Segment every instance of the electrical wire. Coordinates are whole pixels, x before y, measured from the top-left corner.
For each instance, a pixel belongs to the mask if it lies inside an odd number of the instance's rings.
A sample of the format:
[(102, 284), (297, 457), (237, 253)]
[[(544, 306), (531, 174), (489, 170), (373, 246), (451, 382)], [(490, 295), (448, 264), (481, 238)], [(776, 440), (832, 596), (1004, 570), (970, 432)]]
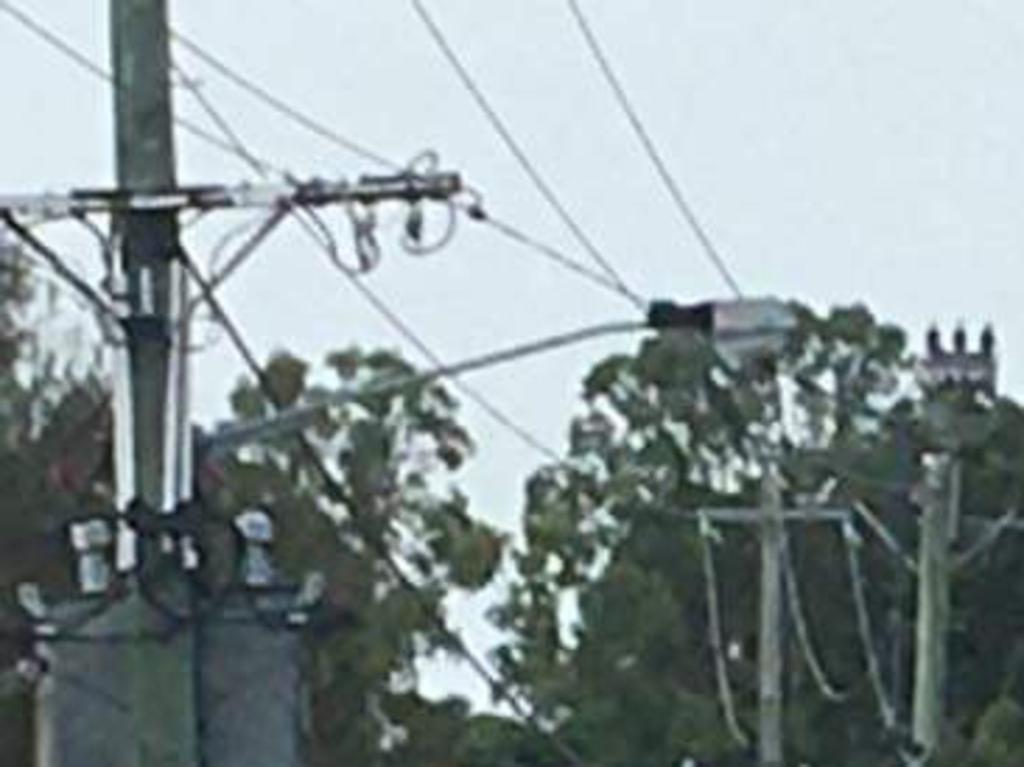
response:
[(898, 726), (895, 708), (885, 687), (875, 645), (866, 595), (865, 581), (859, 553), (863, 542), (854, 525), (850, 520), (842, 525), (842, 533), (846, 551), (848, 570), (852, 588), (858, 628), (869, 679), (876, 701), (883, 726), (888, 731), (893, 731)]
[(699, 515), (699, 537), (706, 590), (706, 601), (709, 637), (709, 643), (713, 652), (716, 678), (716, 684), (721, 708), (730, 735), (737, 744), (745, 748), (750, 745), (750, 740), (740, 724), (737, 714), (735, 698), (729, 677), (727, 663), (724, 650), (724, 641), (719, 600), (719, 588), (712, 547), (712, 539), (715, 534), (710, 522), (705, 515)]
[(96, 289), (69, 267), (58, 253), (36, 236), (14, 216), (7, 211), (0, 211), (0, 220), (5, 228), (11, 232), (33, 253), (46, 263), (49, 268), (92, 307), (101, 317), (118, 323), (119, 319), (113, 308)]
[(470, 218), (483, 224), (512, 241), (538, 254), (595, 285), (625, 297), (632, 303), (634, 298), (629, 290), (625, 289), (617, 282), (611, 279), (602, 272), (595, 271), (558, 249), (533, 237), (507, 221), (494, 216), (479, 203), (456, 203)]
[(412, 0), (413, 7), (442, 54), (501, 140), (540, 194), (584, 250), (616, 285), (640, 307), (645, 302), (629, 288), (611, 262), (600, 250), (571, 213), (513, 135), (509, 127), (498, 113), (457, 53), (438, 23), (421, 0)]
[(240, 88), (264, 103), (285, 117), (301, 125), (309, 131), (332, 143), (339, 145), (347, 151), (372, 163), (401, 172), (402, 167), (380, 154), (327, 127), (291, 106), (249, 78), (243, 75), (177, 29), (170, 29), (172, 39)]
[(729, 288), (738, 297), (744, 296), (739, 283), (732, 271), (676, 179), (673, 175), (614, 68), (600, 41), (594, 28), (577, 0), (567, 0), (569, 8), (586, 42), (587, 46), (599, 67), (607, 84), (628, 120), (684, 222), (696, 238), (707, 258)]
[(783, 539), (782, 552), (784, 585), (790, 614), (793, 620), (799, 645), (806, 664), (823, 698), (834, 703), (844, 702), (849, 696), (831, 682), (812, 640), (800, 593), (796, 570), (792, 555), (792, 549), (788, 532), (783, 524)]
[[(400, 167), (378, 154), (363, 148), (301, 113), (239, 74), (185, 36), (175, 31), (174, 38), (189, 50), (237, 84), (313, 132), (378, 164), (393, 168)], [(185, 124), (193, 133), (213, 140), (212, 143), (238, 157), (262, 174), (274, 170), (284, 177), (290, 176), (247, 149), (239, 137), (195, 84), (179, 67), (178, 70), (185, 85), (228, 138), (223, 141), (178, 119), (178, 124)], [(27, 15), (5, 0), (1, 0), (0, 9), (8, 11), (15, 19), (77, 63), (116, 87), (112, 75)], [(550, 459), (555, 454), (475, 390), (469, 396), (502, 425), (513, 430), (518, 437)], [(428, 357), (435, 361), (439, 359), (418, 339), (415, 344), (420, 350), (429, 352)], [(389, 310), (390, 322), (397, 317)]]
[[(432, 364), (439, 367), (445, 365), (443, 361), (412, 327), (378, 294), (363, 280), (344, 269), (339, 269), (352, 286), (400, 336), (416, 348), (419, 353)], [(556, 451), (525, 427), (520, 424), (486, 397), (482, 395), (478, 389), (466, 383), (457, 377), (451, 377), (452, 384), (486, 413), (496, 422), (513, 434), (526, 445), (553, 462), (559, 462), (562, 458)]]
[[(90, 58), (22, 9), (7, 0), (0, 0), (0, 9), (27, 30), (83, 69), (117, 89), (118, 87), (113, 76), (108, 70), (94, 62)], [(247, 163), (254, 158), (240, 155), (232, 144), (212, 134), (186, 118), (175, 116), (173, 121), (180, 129), (207, 144), (239, 158)], [(285, 172), (276, 168), (266, 160), (255, 158), (266, 167)]]
[(210, 118), (222, 134), (234, 153), (247, 164), (262, 174), (266, 174), (269, 169), (257, 156), (250, 151), (239, 136), (206, 96), (198, 82), (188, 75), (172, 57), (171, 63), (172, 71), (177, 74), (178, 78), (202, 109)]
[(896, 557), (907, 570), (914, 574), (919, 570), (913, 558), (902, 546), (892, 532), (865, 503), (858, 501), (853, 503), (853, 508), (856, 514), (862, 518), (888, 550)]
[[(317, 242), (324, 249), (331, 261), (356, 289), (393, 328), (435, 365), (443, 365), (440, 358), (411, 327), (350, 269), (343, 264), (327, 228), (313, 210), (306, 210), (307, 214), (326, 236), (326, 240)], [(473, 387), (455, 379), (454, 384), (500, 425), (509, 430), (528, 446), (538, 451), (547, 459), (557, 461), (560, 456)], [(239, 156), (248, 157), (256, 172), (265, 173), (266, 169), (248, 150), (238, 135), (209, 100), (205, 97), (191, 79), (178, 68), (179, 73), (207, 112), (235, 147)], [(249, 241), (210, 282), (213, 289), (227, 278), (254, 250), (270, 231), (292, 211), (281, 209), (275, 211)], [(440, 242), (425, 248), (408, 240), (404, 242), (406, 249), (418, 255), (423, 255), (441, 248), (454, 236), (455, 220), (452, 215), (446, 233)], [(228, 76), (235, 74), (213, 56), (179, 34), (178, 39), (190, 50)], [(289, 116), (295, 117), (296, 113), (245, 78), (234, 76), (232, 80), (265, 97), (270, 97), (273, 104), (284, 108)], [(379, 251), (376, 258), (360, 259), (363, 269), (371, 268), (379, 257)], [(349, 208), (354, 228), (359, 232), (360, 224), (353, 210)], [(300, 223), (308, 230), (307, 221), (297, 216)], [(304, 121), (303, 125), (317, 125), (309, 121)], [(332, 131), (326, 134), (338, 139)]]
[[(546, 726), (538, 714), (521, 699), (510, 682), (469, 648), (459, 632), (452, 628), (398, 562), (385, 541), (376, 533), (373, 520), (364, 519), (362, 508), (349, 504), (351, 518), (367, 546), (401, 586), (412, 596), (417, 605), (454, 650), (487, 685), (497, 699), (505, 701), (516, 714), (540, 735), (548, 739), (564, 758), (576, 767), (583, 767), (587, 764), (568, 744)], [(187, 253), (182, 252), (178, 255), (185, 270), (199, 288), (203, 296), (222, 323), (262, 393), (274, 409), (281, 410), (281, 405), (265, 372), (244, 337)], [(314, 468), (330, 494), (342, 500), (345, 494), (318, 451), (305, 435), (298, 433), (296, 438), (301, 450)]]
[[(214, 290), (253, 252), (259, 244), (289, 213), (293, 213), (301, 225), (327, 255), (329, 260), (386, 322), (433, 364), (439, 366), (444, 364), (439, 355), (374, 291), (358, 277), (356, 272), (342, 262), (338, 247), (326, 225), (313, 209), (297, 211), (282, 208), (275, 211), (220, 272), (211, 279), (210, 287)], [(476, 388), (454, 378), (453, 383), (497, 423), (508, 430), (529, 447), (535, 450), (549, 460), (559, 461), (558, 454), (527, 429), (518, 423)], [(242, 155), (252, 157), (239, 136), (211, 102), (203, 97), (196, 88), (196, 96), (201, 98), (204, 108)], [(379, 259), (379, 251), (374, 240), (372, 253), (360, 252), (360, 272), (372, 268)], [(354, 210), (349, 206), (348, 211), (359, 241), (360, 223)], [(266, 171), (257, 160), (253, 160), (254, 169), (263, 175)], [(454, 217), (449, 225), (448, 239), (454, 232)], [(205, 60), (218, 62), (220, 72), (225, 68), (218, 60), (206, 56)], [(321, 237), (310, 231), (310, 223), (319, 230)], [(198, 47), (189, 42), (190, 51)], [(193, 81), (182, 73), (188, 83)]]
[(1013, 508), (1000, 518), (991, 523), (987, 530), (968, 548), (955, 559), (954, 570), (959, 571), (971, 565), (978, 558), (996, 545), (1019, 518), (1019, 509)]
[[(210, 52), (197, 42), (178, 31), (171, 31), (178, 42), (220, 72), (230, 81), (272, 109), (323, 140), (343, 150), (395, 172), (410, 172), (410, 165), (397, 162), (363, 146), (273, 94)], [(470, 195), (478, 198), (472, 202), (456, 202), (456, 207), (466, 213), (471, 220), (482, 224), (519, 245), (551, 260), (571, 272), (636, 303), (636, 296), (617, 280), (611, 278), (605, 273), (592, 270), (555, 247), (527, 234), (517, 227), (490, 214), (480, 203), (478, 193), (471, 191)], [(264, 160), (257, 158), (261, 165), (272, 167)], [(229, 145), (221, 148), (236, 154)], [(246, 150), (247, 156), (253, 156), (251, 151)]]

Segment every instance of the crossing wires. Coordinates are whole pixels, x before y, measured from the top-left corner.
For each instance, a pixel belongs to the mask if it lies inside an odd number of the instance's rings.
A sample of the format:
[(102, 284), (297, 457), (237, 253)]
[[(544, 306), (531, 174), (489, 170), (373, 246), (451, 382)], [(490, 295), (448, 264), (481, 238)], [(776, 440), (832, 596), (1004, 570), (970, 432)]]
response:
[(738, 297), (744, 295), (737, 279), (668, 166), (612, 64), (593, 27), (578, 0), (567, 0), (570, 11), (585, 40), (587, 46), (608, 85), (670, 196), (675, 208), (698, 241), (705, 255), (731, 291)]
[(575, 238), (580, 246), (621, 291), (640, 307), (644, 305), (643, 300), (630, 289), (616, 269), (598, 247), (561, 200), (553, 188), (516, 139), (508, 125), (490, 101), (459, 55), (441, 27), (422, 0), (412, 0), (413, 8), (443, 56), (503, 143), (541, 196)]
[[(408, 163), (402, 163), (347, 136), (322, 120), (288, 102), (245, 74), (190, 36), (178, 30), (171, 30), (171, 34), (176, 43), (246, 93), (276, 113), (309, 133), (347, 153), (393, 172), (406, 172), (411, 170)], [(469, 200), (457, 200), (454, 205), (472, 220), (488, 227), (497, 233), (598, 287), (611, 292), (636, 304), (638, 299), (617, 276), (610, 276), (606, 271), (592, 269), (559, 249), (540, 240), (509, 221), (496, 216), (484, 205), (479, 191), (473, 189)]]
[[(435, 366), (444, 366), (442, 358), (413, 327), (355, 272), (341, 262), (335, 244), (327, 226), (313, 210), (275, 211), (266, 223), (272, 223), (289, 213), (295, 218), (316, 246), (326, 254), (330, 263), (346, 278), (360, 295), (394, 331), (409, 343), (426, 359)], [(348, 150), (360, 153), (368, 160), (391, 164), (325, 127), (320, 128), (318, 124), (280, 100), (258, 85), (229, 67), (218, 58), (181, 34), (172, 32), (172, 36), (185, 44), (188, 49), (246, 90), (271, 104), (275, 109), (321, 135), (342, 143)], [(558, 461), (560, 456), (540, 438), (518, 422), (475, 387), (457, 378), (452, 378), (453, 385), (497, 423), (547, 460)], [(233, 146), (240, 157), (250, 158), (249, 163), (260, 176), (267, 176), (267, 166), (254, 156), (218, 109), (182, 70), (176, 62), (175, 69), (187, 84), (199, 103)], [(239, 259), (232, 259), (225, 271), (238, 263)], [(211, 287), (224, 280), (219, 277)]]
[[(407, 574), (382, 537), (378, 535), (376, 523), (364, 517), (365, 513), (357, 505), (350, 506), (353, 520), (373, 556), (381, 562), (396, 580), (414, 599), (418, 607), (450, 645), (470, 666), (496, 696), (508, 704), (515, 714), (542, 736), (574, 767), (586, 767), (583, 758), (556, 733), (545, 726), (541, 718), (519, 695), (511, 684), (483, 658), (471, 650), (461, 634), (451, 627), (442, 615), (436, 611), (424, 592)], [(231, 318), (189, 255), (183, 252), (179, 257), (188, 275), (199, 287), (202, 297), (224, 326), (230, 338), (267, 401), (276, 411), (281, 409), (275, 390), (239, 327)], [(313, 467), (331, 495), (341, 499), (344, 492), (317, 449), (303, 434), (299, 433), (297, 437), (300, 448)]]

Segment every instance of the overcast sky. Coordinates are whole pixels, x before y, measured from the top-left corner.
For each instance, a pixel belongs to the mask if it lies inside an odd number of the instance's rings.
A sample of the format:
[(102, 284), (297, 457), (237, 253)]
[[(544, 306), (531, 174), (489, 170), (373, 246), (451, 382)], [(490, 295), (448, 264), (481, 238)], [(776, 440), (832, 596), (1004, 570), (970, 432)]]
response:
[[(1024, 99), (1024, 5), (1003, 0), (775, 0), (582, 0), (650, 130), (745, 291), (798, 299), (819, 307), (860, 301), (919, 336), (929, 321), (996, 324), (1002, 351), (1002, 387), (1018, 394), (1024, 386), (1024, 317), (1019, 310), (1024, 242)], [(341, 132), (400, 162), (429, 147), (485, 193), (491, 211), (576, 254), (579, 249), (538, 197), (433, 47), (407, 0), (171, 0), (173, 20), (179, 28), (271, 90)], [(428, 0), (430, 6), (517, 137), (633, 289), (642, 295), (695, 300), (728, 292), (679, 221), (601, 79), (562, 0)], [(368, 282), (448, 360), (584, 324), (633, 316), (632, 306), (467, 221), (451, 246), (429, 260), (410, 259), (384, 231), (385, 260)], [(107, 87), (0, 14), (0, 56), (6, 71), (0, 137), (0, 191), (26, 191), (106, 184), (112, 179), (110, 100)], [(297, 233), (284, 230), (225, 291), (226, 302), (259, 351), (287, 348), (312, 359), (351, 343), (398, 348), (419, 359)], [(379, 170), (274, 115), (182, 51), (179, 60), (255, 152), (301, 176), (335, 178)], [(473, 382), (519, 422), (557, 449), (577, 402), (581, 375), (599, 356), (628, 342), (587, 346), (478, 376)], [(468, 403), (465, 412), (480, 451), (466, 478), (479, 515), (511, 532), (517, 526), (523, 480), (541, 457)], [(16, 2), (98, 62), (107, 63), (106, 2), (22, 0)], [(225, 397), (242, 370), (226, 342), (196, 359), (196, 405), (203, 422), (225, 415)], [(180, 176), (186, 182), (242, 181), (253, 176), (243, 164), (182, 134), (179, 144)], [(449, 669), (431, 674), (432, 688), (464, 687), (466, 674)], [(85, 270), (99, 260), (82, 241), (60, 234)], [(206, 119), (186, 93), (178, 92), (179, 110), (199, 123)], [(478, 644), (488, 642), (478, 617), (458, 609)], [(220, 227), (211, 223), (196, 242), (208, 243)]]

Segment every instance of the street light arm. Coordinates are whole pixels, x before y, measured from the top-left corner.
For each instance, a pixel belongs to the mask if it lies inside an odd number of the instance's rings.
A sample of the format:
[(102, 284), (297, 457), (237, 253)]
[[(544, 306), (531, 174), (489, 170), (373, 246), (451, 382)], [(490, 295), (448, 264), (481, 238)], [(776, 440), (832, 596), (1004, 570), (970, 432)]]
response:
[(203, 447), (208, 454), (219, 454), (284, 434), (304, 429), (311, 425), (326, 408), (345, 404), (365, 396), (396, 392), (440, 379), (453, 377), (505, 364), (525, 358), (606, 336), (640, 332), (651, 328), (648, 323), (637, 321), (619, 321), (592, 326), (496, 351), (456, 363), (440, 366), (416, 373), (391, 377), (363, 386), (346, 386), (316, 401), (284, 410), (273, 416), (224, 427), (205, 438)]
[(679, 304), (669, 301), (655, 301), (650, 305), (645, 319), (605, 323), (522, 344), (449, 365), (443, 365), (417, 373), (391, 377), (361, 387), (347, 386), (319, 400), (285, 410), (267, 418), (224, 427), (206, 438), (204, 446), (208, 453), (217, 454), (282, 434), (301, 430), (311, 425), (326, 408), (351, 402), (363, 396), (393, 392), (440, 379), (453, 377), (500, 365), (601, 337), (643, 331), (682, 331), (702, 337), (726, 353), (739, 345), (758, 349), (775, 342), (791, 329), (795, 321), (788, 307), (774, 299), (743, 300)]

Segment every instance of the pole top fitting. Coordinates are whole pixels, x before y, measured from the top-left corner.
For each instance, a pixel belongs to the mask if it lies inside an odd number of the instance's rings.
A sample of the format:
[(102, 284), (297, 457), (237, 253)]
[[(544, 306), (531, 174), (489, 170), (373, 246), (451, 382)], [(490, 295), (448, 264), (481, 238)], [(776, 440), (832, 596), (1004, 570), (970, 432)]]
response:
[(256, 588), (271, 586), (277, 581), (277, 572), (274, 566), (270, 550), (275, 538), (273, 521), (268, 513), (261, 509), (250, 509), (235, 518), (235, 526), (244, 542), (239, 575), (245, 586)]

